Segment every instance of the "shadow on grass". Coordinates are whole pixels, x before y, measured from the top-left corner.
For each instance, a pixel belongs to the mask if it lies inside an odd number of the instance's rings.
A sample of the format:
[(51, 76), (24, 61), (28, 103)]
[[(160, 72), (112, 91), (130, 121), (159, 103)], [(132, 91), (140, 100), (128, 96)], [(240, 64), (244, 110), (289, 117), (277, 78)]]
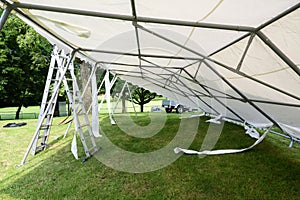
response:
[[(15, 171), (22, 170), (29, 171), (21, 177), (9, 183), (0, 192), (10, 198), (23, 199), (145, 199), (262, 199), (298, 199), (300, 192), (300, 159), (294, 159), (288, 156), (289, 149), (280, 148), (272, 141), (267, 139), (253, 150), (240, 154), (206, 157), (200, 160), (198, 156), (183, 155), (177, 161), (165, 168), (153, 172), (138, 174), (133, 174), (116, 171), (105, 166), (94, 158), (89, 159), (86, 163), (82, 163), (74, 159), (70, 151), (70, 144), (63, 140), (57, 142), (56, 150), (38, 154), (40, 161), (34, 166), (25, 166)], [(217, 146), (222, 147), (223, 140), (233, 138), (232, 145), (239, 140), (242, 146), (249, 144), (244, 139), (244, 130), (238, 127), (230, 125), (225, 127), (225, 131)], [(197, 143), (202, 139), (196, 138)], [(229, 145), (228, 140), (224, 145)], [(82, 156), (84, 152), (79, 152)]]

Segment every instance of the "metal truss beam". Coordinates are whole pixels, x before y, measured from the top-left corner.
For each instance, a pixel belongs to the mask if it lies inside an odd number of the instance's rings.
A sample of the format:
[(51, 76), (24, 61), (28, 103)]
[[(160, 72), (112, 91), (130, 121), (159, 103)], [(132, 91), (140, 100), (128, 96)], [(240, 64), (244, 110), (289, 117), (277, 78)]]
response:
[(258, 37), (271, 49), (291, 68), (292, 68), (297, 75), (300, 76), (300, 70), (297, 66), (293, 61), (289, 59), (289, 57), (284, 54), (267, 36), (262, 32), (260, 31), (258, 31), (257, 34)]
[(214, 61), (214, 63), (222, 67), (227, 70), (232, 72), (240, 76), (248, 79), (258, 83), (269, 88), (274, 90), (278, 92), (286, 95), (292, 98), (300, 101), (300, 97), (294, 95), (290, 93), (280, 89), (276, 87), (262, 81), (246, 74), (240, 71), (238, 71), (224, 64), (217, 61)]
[[(178, 77), (182, 78), (192, 83), (202, 86), (206, 88), (224, 95), (228, 97), (228, 98), (235, 99), (239, 99), (216, 89), (208, 86), (206, 85), (204, 85), (199, 82), (195, 82), (195, 77), (190, 78), (183, 76), (180, 74), (178, 74)], [(146, 65), (142, 65), (142, 67), (143, 69), (148, 68), (158, 68), (166, 71), (170, 73), (171, 75), (171, 77), (174, 73), (175, 72), (171, 71), (172, 68), (167, 68), (159, 66), (145, 59), (142, 59), (146, 62), (151, 64), (151, 66)], [(113, 71), (117, 73), (119, 72), (128, 73), (141, 73), (137, 71), (123, 70), (115, 69), (111, 69), (109, 70)], [(134, 67), (138, 68), (140, 66), (136, 65), (125, 65), (128, 66)], [(181, 68), (174, 68), (175, 69), (179, 69), (185, 72), (186, 71)], [(153, 74), (156, 75), (156, 74), (151, 71), (148, 71), (148, 72)], [(165, 74), (168, 75), (170, 74)], [(207, 96), (209, 95), (204, 95)], [(165, 80), (165, 77), (164, 78)]]
[(261, 109), (249, 99), (240, 91), (232, 84), (222, 75), (218, 72), (211, 66), (205, 61), (207, 67), (211, 70), (220, 78), (232, 89), (238, 94), (248, 103), (254, 108), (261, 114), (269, 120), (275, 125), (278, 127), (280, 127), (275, 120)]
[(75, 47), (71, 45), (62, 38), (51, 32), (46, 28), (43, 26), (39, 24), (30, 17), (21, 11), (21, 10), (15, 5), (19, 3), (12, 3), (12, 4), (7, 1), (3, 0), (0, 0), (2, 2), (9, 7), (10, 7), (19, 14), (23, 17), (30, 21), (32, 23), (39, 27), (40, 29), (44, 31), (48, 34), (55, 38), (59, 41), (61, 42), (72, 50), (72, 51), (77, 51), (77, 52), (77, 54), (81, 52), (79, 52), (77, 50), (77, 47)]
[(263, 29), (264, 28), (280, 19), (285, 16), (291, 13), (299, 8), (300, 8), (300, 3), (298, 3), (296, 4), (285, 11), (274, 17), (265, 23), (259, 26), (255, 32), (259, 32), (258, 31)]
[[(183, 76), (180, 74), (177, 76), (191, 82), (192, 83), (196, 84), (203, 88), (203, 87), (214, 91), (225, 95), (225, 96), (229, 96), (228, 94), (224, 93), (223, 92), (216, 89), (203, 84), (202, 84), (198, 81), (196, 81), (196, 83), (194, 78), (189, 79), (188, 77)], [(175, 73), (171, 71), (170, 70), (159, 66), (154, 63), (149, 61), (145, 59), (143, 59), (144, 61), (149, 63), (157, 67), (158, 68), (162, 69), (168, 72), (172, 75)], [(181, 70), (185, 72), (186, 73), (188, 72), (184, 69)], [(207, 93), (210, 95), (212, 94)]]
[[(280, 127), (274, 119), (267, 114), (256, 105), (252, 102), (240, 91), (234, 86), (224, 77), (211, 66), (207, 61), (203, 61), (210, 70), (211, 70), (219, 77), (231, 88), (253, 107), (260, 113), (268, 119), (275, 125), (279, 127)], [(158, 37), (167, 41), (182, 48), (195, 54), (196, 55), (200, 56), (201, 58), (205, 58), (210, 61), (214, 62), (214, 60), (200, 53), (190, 49), (172, 40), (153, 32), (148, 30), (141, 26), (138, 27), (143, 30), (144, 30), (153, 34)], [(289, 59), (288, 57), (287, 57), (274, 45), (264, 36), (262, 32), (258, 31), (260, 32), (256, 33), (261, 35), (257, 35), (266, 41), (264, 41), (264, 42), (269, 45), (271, 49), (281, 57), (286, 63), (290, 65), (294, 65)], [(230, 109), (232, 113), (234, 113), (237, 117), (238, 115), (231, 109)], [(299, 71), (299, 70), (296, 65), (297, 70)], [(291, 67), (295, 70), (293, 66)], [(186, 70), (184, 72), (188, 73)]]
[[(220, 114), (217, 110), (215, 110), (212, 106), (208, 104), (198, 95), (193, 92), (193, 93), (198, 99), (204, 103), (210, 108), (217, 113)], [(203, 87), (205, 86), (201, 84), (200, 87), (210, 95), (210, 97), (215, 99), (214, 95), (212, 95), (208, 89), (205, 88), (207, 87)], [(185, 85), (179, 78), (177, 78), (183, 85), (184, 86), (188, 89), (190, 90), (190, 88)], [(227, 108), (228, 107), (223, 104), (223, 103), (216, 99), (219, 103)], [(184, 68), (183, 71), (188, 74)], [(242, 118), (237, 115), (238, 118), (242, 119)], [(231, 110), (230, 108), (227, 110)], [(148, 62), (147, 60), (144, 61)], [(155, 64), (157, 67), (158, 65)], [(153, 64), (155, 63), (151, 63)]]
[(220, 24), (210, 23), (197, 22), (187, 21), (176, 20), (156, 18), (144, 17), (137, 17), (129, 15), (123, 15), (108, 13), (99, 12), (83, 10), (56, 7), (33, 4), (21, 3), (17, 2), (19, 3), (14, 3), (17, 8), (27, 9), (31, 9), (35, 10), (55, 12), (67, 14), (72, 14), (86, 16), (104, 18), (120, 20), (125, 21), (134, 21), (139, 22), (150, 23), (181, 26), (194, 27), (203, 28), (216, 29), (236, 31), (250, 32), (254, 32), (255, 28), (247, 26), (231, 25)]
[[(211, 92), (207, 89), (204, 87), (202, 87), (205, 91), (209, 93), (214, 99), (228, 110), (233, 114), (240, 119), (240, 120), (245, 121), (244, 119), (233, 110), (226, 105), (215, 96), (216, 95), (211, 94)], [(187, 74), (192, 78), (194, 77), (188, 72), (184, 69), (185, 73)], [(195, 82), (198, 82), (196, 83), (200, 84), (199, 81), (194, 78)]]
[(4, 10), (1, 16), (0, 21), (0, 31), (1, 31), (5, 23), (6, 22), (9, 15), (13, 9), (14, 7), (12, 5), (8, 5)]
[[(113, 51), (103, 50), (95, 49), (79, 48), (78, 50), (82, 51), (98, 53), (109, 54), (119, 55), (128, 56), (138, 57), (139, 56), (139, 54), (135, 53), (124, 52), (120, 51)], [(140, 54), (140, 55), (142, 57), (158, 58), (167, 59), (187, 60), (199, 60), (199, 57), (192, 57), (174, 56), (159, 55), (155, 54)]]

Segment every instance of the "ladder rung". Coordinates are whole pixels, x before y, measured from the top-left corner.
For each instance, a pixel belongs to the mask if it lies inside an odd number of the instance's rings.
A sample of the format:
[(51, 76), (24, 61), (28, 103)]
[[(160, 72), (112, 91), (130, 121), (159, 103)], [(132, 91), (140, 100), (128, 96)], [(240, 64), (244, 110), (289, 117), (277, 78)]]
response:
[[(96, 152), (100, 150), (100, 148), (96, 146), (93, 146), (93, 147), (89, 149), (90, 154), (92, 155), (96, 153)], [(92, 150), (94, 151), (91, 151)]]
[(36, 147), (35, 151), (41, 151), (45, 149), (48, 145), (46, 144), (41, 144), (41, 145)]
[(50, 125), (42, 124), (44, 125), (41, 125), (40, 129), (43, 130), (49, 129)]
[(75, 99), (74, 102), (77, 103), (81, 103), (83, 102), (78, 99)]
[(42, 151), (44, 148), (44, 146), (37, 146), (35, 150), (36, 151)]
[(39, 135), (38, 139), (39, 138), (40, 139), (41, 138), (45, 138), (49, 136), (50, 135)]
[(78, 126), (79, 129), (81, 129), (81, 128), (89, 126), (88, 124), (86, 124)]
[(62, 55), (60, 53), (59, 57), (62, 58), (66, 58), (67, 60), (68, 56)]

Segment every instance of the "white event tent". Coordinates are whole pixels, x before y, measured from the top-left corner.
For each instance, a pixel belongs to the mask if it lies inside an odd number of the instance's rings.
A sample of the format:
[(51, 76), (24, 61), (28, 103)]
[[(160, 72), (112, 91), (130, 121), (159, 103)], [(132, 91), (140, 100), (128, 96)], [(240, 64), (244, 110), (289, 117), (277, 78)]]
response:
[(12, 11), (51, 42), (67, 52), (76, 52), (76, 56), (93, 64), (97, 64), (123, 79), (186, 105), (197, 107), (206, 113), (243, 123), (247, 122), (257, 127), (274, 125), (279, 127), (287, 133), (299, 138), (300, 130), (300, 0), (190, 0), (186, 1), (174, 0), (89, 0), (83, 1), (66, 0), (62, 1), (52, 0), (0, 0), (0, 4), (5, 10), (1, 18), (0, 29), (2, 27), (8, 14)]

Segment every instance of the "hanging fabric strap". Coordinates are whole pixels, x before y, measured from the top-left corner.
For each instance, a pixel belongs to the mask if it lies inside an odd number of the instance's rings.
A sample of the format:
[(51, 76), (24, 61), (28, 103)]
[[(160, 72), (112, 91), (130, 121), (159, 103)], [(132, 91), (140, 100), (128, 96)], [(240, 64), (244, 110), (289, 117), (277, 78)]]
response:
[(188, 154), (205, 155), (214, 155), (227, 154), (240, 153), (251, 149), (260, 143), (266, 136), (269, 132), (271, 130), (272, 126), (271, 125), (264, 133), (264, 134), (257, 139), (254, 144), (253, 143), (250, 147), (242, 149), (232, 149), (214, 150), (209, 150), (199, 151), (184, 149), (177, 147), (174, 150), (175, 153), (177, 154), (182, 152), (183, 153)]
[(77, 142), (76, 139), (76, 132), (75, 132), (72, 140), (71, 147), (71, 151), (77, 161), (79, 159), (78, 156)]

